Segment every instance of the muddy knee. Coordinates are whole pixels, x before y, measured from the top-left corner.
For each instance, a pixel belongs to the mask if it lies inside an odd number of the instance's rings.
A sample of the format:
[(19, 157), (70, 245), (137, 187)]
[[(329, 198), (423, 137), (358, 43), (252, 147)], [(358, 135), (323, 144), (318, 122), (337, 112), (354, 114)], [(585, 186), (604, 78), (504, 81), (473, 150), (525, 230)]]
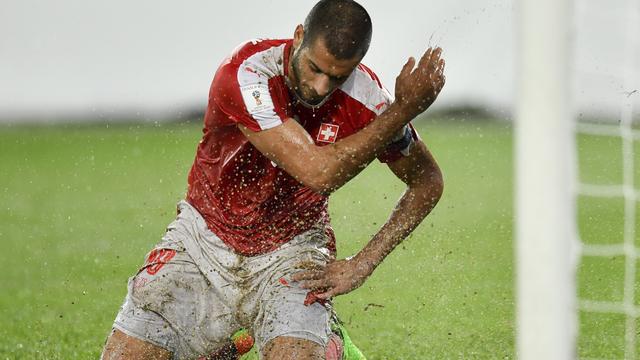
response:
[(114, 329), (108, 338), (101, 357), (102, 360), (123, 360), (127, 359), (136, 360), (158, 359), (163, 360), (168, 360), (172, 358), (172, 353), (164, 348), (155, 345), (126, 334), (120, 330)]
[(262, 350), (262, 353), (266, 360), (319, 360), (324, 359), (325, 352), (323, 347), (318, 343), (308, 340), (299, 338), (283, 336), (279, 336), (268, 342)]

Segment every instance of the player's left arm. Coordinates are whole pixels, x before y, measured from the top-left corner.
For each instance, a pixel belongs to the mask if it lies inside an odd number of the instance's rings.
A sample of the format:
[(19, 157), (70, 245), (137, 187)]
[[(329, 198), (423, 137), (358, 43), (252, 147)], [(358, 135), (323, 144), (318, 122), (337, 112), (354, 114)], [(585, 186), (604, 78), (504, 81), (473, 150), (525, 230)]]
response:
[(353, 257), (329, 263), (325, 268), (299, 273), (292, 278), (297, 281), (303, 280), (301, 287), (313, 290), (317, 298), (325, 299), (350, 292), (361, 285), (392, 250), (416, 228), (437, 204), (443, 192), (443, 181), (441, 172), (435, 160), (423, 142), (419, 140), (415, 144), (408, 155), (388, 164), (393, 173), (407, 185), (406, 190), (398, 202), (386, 223), (361, 251)]

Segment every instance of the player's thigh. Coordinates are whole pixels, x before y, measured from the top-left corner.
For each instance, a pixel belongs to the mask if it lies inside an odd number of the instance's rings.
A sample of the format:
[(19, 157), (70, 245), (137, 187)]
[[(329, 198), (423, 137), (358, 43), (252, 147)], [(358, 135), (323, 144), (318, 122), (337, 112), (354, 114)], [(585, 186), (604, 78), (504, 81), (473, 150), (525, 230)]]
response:
[(210, 283), (192, 262), (189, 256), (184, 252), (178, 252), (173, 260), (159, 271), (151, 274), (143, 270), (135, 278), (142, 284), (133, 287), (132, 298), (138, 307), (159, 314), (177, 333), (181, 341), (190, 348), (206, 352), (211, 350), (211, 346), (216, 346), (226, 341), (229, 335), (240, 326), (235, 324), (232, 294), (227, 294), (225, 285), (219, 277), (215, 283)]
[(263, 359), (270, 360), (324, 360), (325, 350), (323, 346), (313, 341), (308, 340), (295, 337), (280, 336), (271, 340), (267, 343), (262, 351)]
[(254, 323), (254, 334), (256, 338), (257, 345), (262, 349), (275, 338), (280, 337), (295, 338), (313, 342), (323, 348), (325, 347), (331, 334), (330, 322), (331, 310), (327, 307), (317, 302), (310, 304), (305, 304), (308, 294), (308, 290), (302, 288), (298, 282), (291, 281), (291, 275), (300, 270), (295, 265), (302, 260), (308, 264), (320, 265), (326, 262), (324, 258), (315, 256), (309, 253), (301, 252), (296, 257), (280, 263), (273, 272), (266, 272), (270, 276), (264, 279), (258, 315)]
[(132, 360), (168, 360), (172, 358), (172, 353), (163, 348), (128, 335), (114, 328), (106, 343), (101, 358), (103, 360), (123, 360), (127, 359)]
[(154, 344), (163, 345), (179, 358), (194, 358), (209, 353), (227, 341), (229, 336), (240, 327), (236, 322), (230, 294), (225, 291), (232, 286), (225, 286), (222, 279), (213, 283), (207, 280), (186, 252), (167, 249), (155, 249), (171, 251), (171, 256), (161, 256), (161, 261), (154, 260), (153, 256), (130, 282), (129, 294), (113, 326)]

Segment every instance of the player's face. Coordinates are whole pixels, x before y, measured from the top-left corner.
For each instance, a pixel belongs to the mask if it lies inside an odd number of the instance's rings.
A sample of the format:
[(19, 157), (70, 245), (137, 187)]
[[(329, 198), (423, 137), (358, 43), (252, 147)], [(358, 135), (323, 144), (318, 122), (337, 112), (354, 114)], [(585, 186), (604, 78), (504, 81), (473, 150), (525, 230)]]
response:
[(340, 60), (331, 55), (326, 46), (324, 39), (318, 38), (314, 44), (300, 46), (294, 50), (291, 63), (291, 84), (298, 97), (307, 103), (312, 105), (316, 105), (321, 102), (324, 98), (330, 94), (338, 87), (343, 84), (359, 63), (362, 58), (358, 58), (347, 60)]

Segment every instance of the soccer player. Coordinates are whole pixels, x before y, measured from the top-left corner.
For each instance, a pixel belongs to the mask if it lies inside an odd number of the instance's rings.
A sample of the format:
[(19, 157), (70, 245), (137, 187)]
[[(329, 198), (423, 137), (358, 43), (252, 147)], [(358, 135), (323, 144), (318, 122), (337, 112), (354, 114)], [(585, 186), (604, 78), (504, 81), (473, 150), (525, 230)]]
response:
[[(395, 101), (372, 70), (360, 63), (368, 49), (372, 32), (371, 20), (364, 7), (351, 0), (322, 0), (313, 7), (303, 25), (298, 25), (291, 40), (253, 40), (238, 47), (219, 67), (211, 85), (203, 132), (189, 176), (187, 198), (178, 204), (178, 214), (162, 239), (147, 256), (146, 264), (129, 281), (128, 292), (103, 351), (104, 359), (175, 359), (205, 357), (227, 342), (230, 335), (242, 328), (250, 330), (263, 359), (323, 359), (331, 334), (330, 299), (360, 287), (382, 261), (430, 212), (442, 194), (443, 180), (437, 164), (409, 122), (433, 104), (444, 84), (444, 61), (439, 48), (429, 48), (418, 62), (410, 57), (395, 81)], [(363, 249), (349, 259), (335, 259), (335, 241), (327, 208), (329, 195), (350, 180), (377, 157), (408, 187), (387, 221)]]

